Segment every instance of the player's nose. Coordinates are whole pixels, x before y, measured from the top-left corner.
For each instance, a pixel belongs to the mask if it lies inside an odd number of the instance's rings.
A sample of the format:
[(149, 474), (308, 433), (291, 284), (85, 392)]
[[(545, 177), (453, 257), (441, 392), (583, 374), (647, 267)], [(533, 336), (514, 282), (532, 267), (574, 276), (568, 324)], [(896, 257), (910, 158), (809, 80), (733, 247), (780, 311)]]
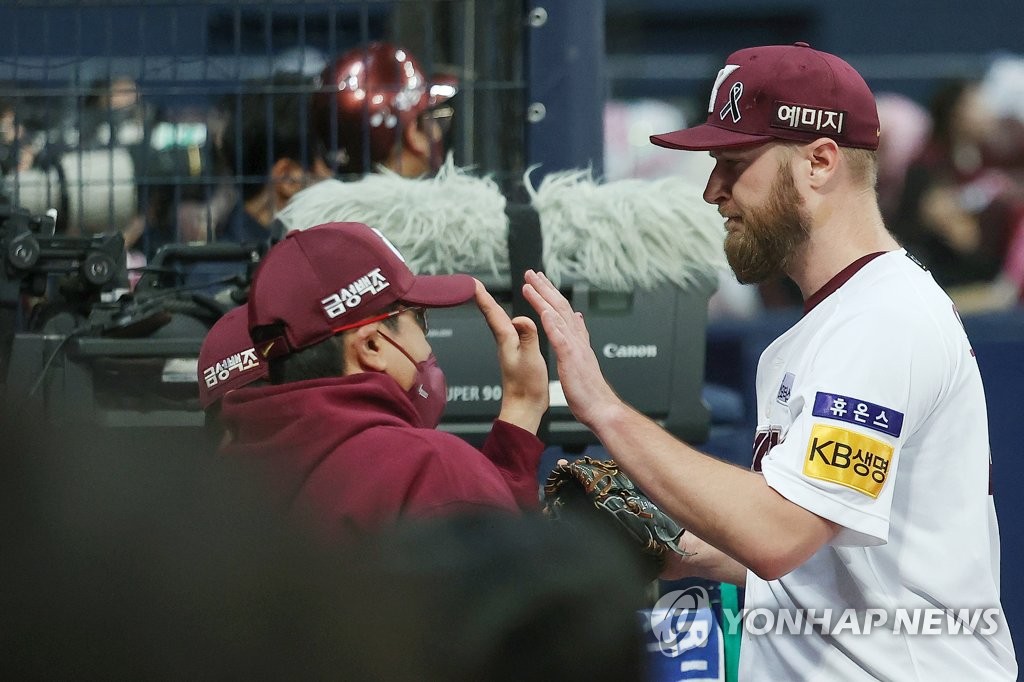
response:
[(728, 198), (728, 187), (723, 174), (720, 169), (717, 163), (710, 175), (706, 186), (703, 195), (704, 200), (710, 204), (719, 205)]

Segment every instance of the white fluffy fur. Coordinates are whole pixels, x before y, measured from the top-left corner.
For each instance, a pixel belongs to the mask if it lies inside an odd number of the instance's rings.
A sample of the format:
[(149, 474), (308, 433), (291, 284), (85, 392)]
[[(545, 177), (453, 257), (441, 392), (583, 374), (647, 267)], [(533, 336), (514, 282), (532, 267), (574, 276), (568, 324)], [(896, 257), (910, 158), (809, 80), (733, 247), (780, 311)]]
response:
[[(524, 178), (533, 205), (540, 215), (544, 242), (544, 270), (553, 281), (582, 280), (604, 290), (621, 291), (672, 283), (687, 289), (698, 286), (709, 291), (715, 289), (718, 271), (726, 266), (722, 246), (725, 231), (716, 210), (701, 200), (699, 188), (679, 179), (614, 181), (603, 185), (594, 181), (589, 171), (570, 171), (548, 174), (536, 189)], [(290, 229), (302, 229), (329, 221), (357, 221), (379, 228), (401, 250), (413, 272), (432, 274), (454, 272), (508, 274), (506, 199), (492, 179), (477, 177), (455, 166), (450, 157), (434, 179), (406, 179), (386, 170), (355, 182), (323, 181), (299, 193), (277, 217)]]
[(385, 169), (357, 181), (347, 182), (326, 180), (299, 192), (277, 216), (290, 231), (333, 221), (361, 222), (381, 230), (403, 254), (411, 270), (420, 274), (440, 274), (457, 272), (498, 274), (508, 272), (506, 199), (492, 179), (476, 177), (456, 167), (450, 157), (434, 178), (408, 179)]
[(698, 285), (711, 292), (717, 287), (718, 270), (728, 267), (723, 252), (724, 226), (717, 210), (702, 199), (701, 190), (685, 180), (670, 178), (655, 180), (628, 179), (599, 184), (593, 180), (591, 172), (578, 170), (548, 174), (536, 189), (526, 175), (526, 185), (533, 205), (542, 217), (545, 273), (556, 283), (563, 279), (587, 281), (595, 287), (614, 291), (651, 288), (669, 281), (686, 290)]

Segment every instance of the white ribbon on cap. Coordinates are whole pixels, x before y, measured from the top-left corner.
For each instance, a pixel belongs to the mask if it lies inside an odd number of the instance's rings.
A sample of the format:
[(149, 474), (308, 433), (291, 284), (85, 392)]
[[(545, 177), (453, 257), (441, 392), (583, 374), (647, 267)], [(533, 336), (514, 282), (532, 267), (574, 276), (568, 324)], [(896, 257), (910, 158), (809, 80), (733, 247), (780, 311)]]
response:
[(712, 113), (714, 110), (718, 91), (723, 82), (736, 70), (741, 67), (738, 65), (727, 64), (721, 69), (718, 74), (712, 90), (708, 107), (708, 113)]

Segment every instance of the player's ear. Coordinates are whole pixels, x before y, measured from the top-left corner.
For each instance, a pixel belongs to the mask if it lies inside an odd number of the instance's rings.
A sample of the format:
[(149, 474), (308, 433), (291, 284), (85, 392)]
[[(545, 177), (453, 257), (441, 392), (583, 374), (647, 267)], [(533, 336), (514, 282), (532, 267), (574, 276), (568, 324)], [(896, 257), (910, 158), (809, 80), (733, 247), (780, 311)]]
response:
[(841, 152), (835, 141), (829, 138), (820, 138), (804, 147), (805, 156), (809, 162), (809, 172), (808, 181), (811, 187), (819, 188), (829, 181), (833, 177), (838, 166)]
[(350, 374), (366, 371), (384, 372), (387, 368), (387, 356), (384, 352), (382, 340), (378, 332), (378, 323), (373, 323), (346, 332), (344, 337), (345, 373)]
[(428, 157), (430, 153), (430, 139), (427, 131), (422, 128), (419, 120), (415, 120), (404, 126), (402, 131), (404, 148), (420, 157)]

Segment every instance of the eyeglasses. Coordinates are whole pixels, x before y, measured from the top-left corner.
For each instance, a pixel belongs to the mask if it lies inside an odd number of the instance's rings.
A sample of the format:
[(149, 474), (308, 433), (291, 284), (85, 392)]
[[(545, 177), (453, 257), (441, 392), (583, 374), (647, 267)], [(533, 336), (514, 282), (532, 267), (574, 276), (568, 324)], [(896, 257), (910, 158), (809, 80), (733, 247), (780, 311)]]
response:
[(428, 333), (429, 329), (427, 313), (427, 309), (424, 307), (414, 307), (406, 309), (413, 312), (415, 322), (420, 328), (425, 335)]
[(395, 310), (380, 314), (363, 320), (331, 329), (333, 333), (337, 333), (394, 317), (406, 312), (413, 312), (414, 320), (425, 336), (429, 330), (427, 316), (427, 308), (420, 306), (414, 306), (412, 307), (401, 307)]
[(441, 106), (428, 110), (419, 115), (419, 120), (422, 128), (426, 128), (428, 122), (432, 122), (436, 123), (442, 136), (447, 135), (451, 127), (452, 120), (454, 115), (454, 108), (451, 106)]

